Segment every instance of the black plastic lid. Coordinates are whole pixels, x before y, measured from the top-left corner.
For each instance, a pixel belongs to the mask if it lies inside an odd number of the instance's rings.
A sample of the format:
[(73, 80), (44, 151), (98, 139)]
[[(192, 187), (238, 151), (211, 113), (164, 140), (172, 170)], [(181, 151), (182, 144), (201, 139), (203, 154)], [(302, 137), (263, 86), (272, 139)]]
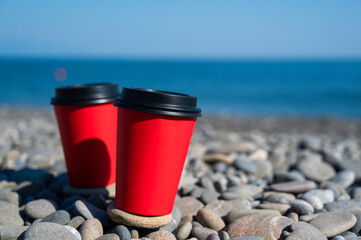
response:
[(56, 96), (51, 99), (51, 104), (58, 105), (70, 105), (93, 104), (100, 104), (104, 103), (113, 102), (116, 97), (120, 95), (119, 90), (118, 84), (114, 83), (96, 83), (92, 84), (81, 84), (65, 86), (59, 87), (55, 89), (55, 94)]
[(128, 88), (124, 87), (122, 90), (121, 96), (116, 98), (114, 106), (127, 109), (165, 115), (185, 117), (201, 117), (201, 109), (197, 105), (197, 98), (189, 95), (171, 92), (155, 90), (151, 89), (133, 88)]

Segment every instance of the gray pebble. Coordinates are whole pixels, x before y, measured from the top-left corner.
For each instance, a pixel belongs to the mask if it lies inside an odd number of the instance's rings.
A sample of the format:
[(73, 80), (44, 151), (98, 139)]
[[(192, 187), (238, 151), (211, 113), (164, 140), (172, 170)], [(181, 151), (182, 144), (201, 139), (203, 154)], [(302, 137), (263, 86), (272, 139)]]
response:
[(336, 236), (331, 239), (332, 240), (345, 240), (345, 238), (339, 235)]
[(360, 214), (356, 214), (355, 216), (357, 220), (356, 224), (349, 230), (353, 232), (355, 233), (359, 233), (361, 229), (361, 216)]
[(66, 225), (62, 227), (64, 227), (65, 228), (70, 231), (70, 232), (74, 234), (74, 235), (78, 240), (82, 240), (80, 233), (74, 228), (70, 226)]
[(208, 235), (206, 239), (207, 240), (220, 240), (220, 238), (217, 233), (213, 233), (213, 234)]
[(24, 232), (28, 229), (28, 226), (23, 226), (5, 225), (0, 225), (0, 239), (16, 239)]
[(218, 233), (221, 240), (229, 240), (230, 238), (227, 232), (225, 231), (221, 231)]
[(347, 240), (355, 238), (357, 238), (357, 236), (354, 232), (346, 231), (342, 233), (341, 234), (339, 234)]
[(79, 200), (78, 200), (74, 203), (74, 207), (73, 211), (76, 215), (80, 215), (84, 217), (86, 219), (96, 218), (101, 222), (104, 227), (110, 227), (114, 226), (114, 222), (110, 220), (106, 211), (99, 208), (85, 201)]
[(225, 178), (221, 178), (223, 179), (219, 179), (214, 182), (214, 184), (216, 191), (221, 193), (222, 192), (226, 191), (227, 189), (228, 184), (228, 180)]
[(115, 227), (114, 228), (112, 232), (118, 236), (120, 240), (129, 240), (131, 239), (131, 235), (127, 227), (126, 227), (122, 225), (118, 225)]
[(229, 240), (263, 240), (263, 238), (255, 236), (246, 236), (242, 237), (232, 238)]
[(72, 227), (76, 229), (85, 222), (85, 219), (81, 216), (77, 216), (73, 218), (72, 218), (67, 225)]
[(0, 225), (8, 225), (23, 226), (24, 224), (24, 222), (19, 213), (19, 211), (20, 209), (16, 206), (10, 203), (4, 201), (0, 201)]
[(311, 190), (303, 194), (303, 198), (311, 195), (314, 196), (318, 197), (324, 204), (326, 203), (333, 202), (334, 200), (334, 194), (332, 190), (326, 189), (313, 189), (315, 190)]
[(333, 177), (336, 173), (334, 169), (331, 165), (326, 162), (321, 161), (323, 160), (318, 159), (304, 158), (306, 159), (300, 161), (297, 166), (297, 169), (301, 171), (305, 176), (308, 179), (312, 180), (316, 182), (320, 182), (328, 179)]
[(18, 193), (14, 192), (13, 192), (9, 189), (0, 189), (0, 199), (1, 201), (5, 201), (10, 203), (16, 206), (20, 206), (21, 202), (21, 197)]
[(53, 203), (48, 200), (42, 199), (38, 199), (40, 200), (35, 200), (28, 203), (25, 206), (24, 212), (29, 218), (34, 219), (42, 219), (55, 212), (57, 207), (55, 203)]
[(361, 187), (355, 187), (351, 190), (351, 194), (352, 198), (361, 198)]
[(180, 225), (178, 229), (176, 230), (175, 235), (178, 240), (183, 240), (187, 239), (190, 234), (192, 230), (192, 223), (190, 222), (184, 222), (184, 223)]
[(303, 200), (299, 199), (295, 199), (297, 200), (292, 200), (288, 203), (291, 205), (291, 209), (297, 213), (297, 214), (302, 215), (309, 215), (313, 213), (314, 212), (314, 208), (307, 202)]
[(97, 240), (120, 240), (119, 236), (115, 234), (106, 234), (96, 239)]
[(330, 179), (329, 181), (334, 182), (340, 185), (341, 186), (346, 189), (347, 188), (353, 184), (356, 179), (356, 175), (354, 171), (352, 170), (344, 170), (339, 172), (338, 171), (337, 175)]
[(218, 199), (220, 195), (219, 193), (213, 191), (207, 190), (202, 193), (200, 198), (201, 200), (205, 205), (218, 200)]
[(85, 221), (81, 226), (79, 230), (80, 233), (82, 237), (82, 240), (93, 240), (103, 235), (103, 228), (101, 223), (98, 219), (94, 218), (93, 218)]
[(234, 160), (234, 166), (238, 169), (243, 171), (249, 174), (254, 174), (256, 171), (256, 167), (253, 162), (240, 157)]
[(72, 240), (78, 240), (78, 239), (70, 230), (59, 224), (46, 222), (47, 223), (40, 222), (29, 227), (24, 236), (24, 240), (46, 240), (50, 239), (55, 240), (65, 240), (63, 239)]
[(192, 233), (197, 239), (202, 240), (206, 240), (207, 236), (213, 233), (217, 234), (218, 233), (214, 230), (209, 228), (201, 227), (197, 227), (199, 226), (192, 228)]
[(63, 210), (59, 210), (49, 215), (42, 220), (42, 222), (52, 222), (57, 223), (61, 225), (65, 225), (65, 224), (69, 223), (70, 219), (70, 215), (67, 211)]
[(182, 214), (178, 207), (173, 207), (173, 209), (171, 213), (172, 217), (172, 218), (171, 222), (167, 225), (163, 227), (160, 228), (160, 230), (168, 231), (169, 232), (173, 232), (178, 226), (181, 220)]

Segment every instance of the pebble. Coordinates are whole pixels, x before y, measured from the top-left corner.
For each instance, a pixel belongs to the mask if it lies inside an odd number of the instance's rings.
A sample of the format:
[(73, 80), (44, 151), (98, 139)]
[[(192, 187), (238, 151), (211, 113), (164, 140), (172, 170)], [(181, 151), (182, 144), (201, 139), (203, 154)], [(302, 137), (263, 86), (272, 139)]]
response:
[(265, 150), (260, 148), (256, 150), (249, 155), (248, 159), (253, 161), (257, 161), (257, 160), (261, 161), (263, 160), (267, 160), (268, 156), (268, 152)]
[(212, 229), (216, 231), (219, 231), (225, 227), (225, 224), (223, 220), (217, 214), (212, 211), (208, 209), (202, 209), (198, 211), (196, 217), (197, 221), (203, 225), (205, 227), (211, 228)]
[(24, 224), (24, 222), (19, 213), (19, 209), (20, 210), (17, 206), (5, 201), (0, 201), (0, 225), (8, 225), (23, 226)]
[(204, 207), (204, 204), (195, 198), (193, 197), (182, 197), (184, 198), (176, 199), (175, 204), (175, 205), (182, 213), (182, 217), (188, 214), (195, 216), (198, 211)]
[(255, 185), (251, 184), (246, 184), (242, 185), (229, 188), (227, 192), (236, 193), (244, 197), (252, 197), (257, 195), (261, 193), (262, 193), (263, 189), (262, 187), (259, 187)]
[(19, 206), (21, 202), (21, 198), (19, 194), (15, 192), (10, 191), (10, 189), (1, 189), (0, 187), (0, 201), (3, 201), (8, 202), (16, 206)]
[(259, 209), (241, 210), (235, 210), (237, 209), (230, 211), (227, 216), (227, 221), (229, 222), (233, 222), (233, 221), (242, 217), (251, 215), (260, 214), (275, 215), (279, 216), (281, 215), (279, 211), (273, 210)]
[(355, 233), (359, 233), (361, 229), (361, 216), (360, 214), (356, 214), (355, 216), (357, 220), (356, 224), (349, 230), (353, 232)]
[(233, 162), (233, 160), (226, 155), (225, 154), (217, 153), (210, 153), (212, 154), (208, 154), (203, 157), (203, 161), (207, 163), (223, 162), (229, 165), (231, 165)]
[(59, 210), (49, 215), (42, 220), (42, 222), (52, 222), (57, 223), (61, 225), (65, 225), (65, 224), (69, 223), (70, 219), (70, 215), (67, 211), (63, 210)]
[(343, 170), (349, 170), (354, 171), (354, 172), (356, 176), (356, 181), (360, 181), (361, 179), (361, 161), (357, 160), (352, 160), (345, 158), (347, 159), (343, 159), (343, 161), (338, 164), (338, 167)]
[(318, 229), (325, 234), (326, 237), (329, 238), (337, 235), (351, 228), (355, 225), (357, 221), (356, 217), (352, 214), (340, 212), (333, 212), (331, 213), (325, 213), (318, 216), (310, 221), (309, 224), (310, 224)]
[(76, 229), (85, 222), (85, 219), (81, 216), (76, 216), (70, 220), (67, 225), (72, 227)]
[(312, 240), (327, 240), (326, 236), (319, 230), (313, 226), (307, 223), (303, 222), (295, 222), (291, 224), (290, 228), (292, 232), (290, 234), (286, 239), (287, 240), (301, 240), (305, 239)]
[(176, 240), (175, 236), (171, 233), (167, 231), (163, 231), (162, 230), (154, 232), (153, 232), (147, 235), (146, 237), (152, 240)]
[(131, 235), (130, 232), (127, 227), (126, 227), (122, 225), (116, 225), (118, 226), (114, 227), (112, 232), (118, 236), (118, 239), (123, 240), (129, 240), (131, 239)]
[(349, 240), (347, 239), (352, 239), (357, 238), (357, 235), (355, 233), (348, 231), (346, 231), (340, 234), (340, 235), (346, 239)]
[(334, 169), (330, 164), (319, 159), (313, 159), (307, 158), (305, 159), (300, 161), (297, 166), (297, 169), (302, 172), (307, 179), (317, 182), (321, 182), (329, 179), (333, 177), (336, 173)]
[(220, 238), (218, 234), (217, 233), (213, 233), (213, 234), (208, 235), (206, 239), (207, 240), (220, 240)]
[(40, 200), (35, 200), (28, 203), (25, 206), (24, 212), (29, 218), (34, 219), (42, 219), (55, 212), (57, 207), (55, 203), (50, 202), (49, 200), (43, 199), (38, 199)]
[(98, 219), (94, 218), (93, 218), (85, 221), (81, 226), (79, 230), (80, 234), (81, 234), (82, 240), (93, 240), (102, 236), (103, 234), (103, 228), (101, 223)]
[(331, 239), (332, 240), (345, 240), (345, 238), (339, 235), (336, 236)]
[(192, 226), (191, 222), (184, 222), (184, 223), (180, 225), (180, 226), (175, 233), (176, 238), (179, 240), (184, 240), (188, 238), (192, 230)]
[(289, 204), (285, 204), (271, 203), (263, 203), (257, 206), (258, 208), (263, 209), (275, 210), (281, 213), (281, 215), (285, 214), (291, 207)]
[(215, 230), (208, 228), (200, 226), (197, 226), (192, 228), (192, 235), (198, 239), (201, 240), (205, 240), (209, 235), (214, 233), (217, 234), (217, 232)]
[(325, 205), (325, 209), (328, 211), (332, 212), (337, 211), (344, 211), (348, 209), (357, 208), (361, 208), (361, 199), (353, 199), (349, 200), (339, 200), (334, 202), (328, 203)]
[(66, 225), (62, 226), (65, 228), (75, 235), (78, 240), (82, 240), (82, 238), (79, 232), (74, 228), (70, 226)]
[(220, 195), (219, 193), (213, 191), (208, 190), (204, 191), (201, 195), (200, 199), (204, 204), (208, 204), (212, 202), (217, 201)]
[(263, 215), (254, 215), (246, 216), (236, 220), (227, 226), (225, 230), (229, 235), (232, 238), (248, 236), (257, 236), (262, 238), (265, 240), (275, 240), (281, 238), (282, 230), (293, 223), (293, 220), (286, 217), (281, 216), (267, 215)]
[[(25, 233), (24, 236), (24, 240), (46, 240), (50, 239), (55, 240), (65, 240), (63, 239), (72, 240), (78, 240), (77, 236), (75, 235), (68, 229), (66, 227), (59, 224), (47, 222), (41, 222), (36, 224), (32, 224)], [(87, 239), (82, 239), (85, 240)]]
[(265, 192), (263, 195), (263, 200), (267, 202), (276, 203), (287, 202), (291, 200), (295, 200), (296, 199), (294, 195), (289, 193), (270, 192)]
[(16, 239), (24, 232), (29, 228), (28, 226), (24, 226), (6, 225), (0, 225), (0, 239), (7, 239), (11, 240), (12, 239)]
[(256, 172), (256, 168), (255, 164), (251, 161), (244, 158), (239, 158), (241, 157), (237, 158), (236, 158), (234, 162), (234, 166), (239, 170), (241, 170), (249, 174), (254, 174)]
[(79, 200), (78, 200), (74, 203), (74, 207), (73, 212), (76, 215), (80, 215), (82, 216), (86, 219), (96, 218), (101, 222), (104, 227), (109, 227), (114, 226), (114, 224), (108, 216), (107, 212), (85, 201)]
[(335, 201), (334, 200), (334, 194), (332, 190), (326, 189), (313, 189), (303, 194), (302, 198), (305, 199), (309, 197), (309, 196), (313, 196), (318, 198), (319, 199), (320, 199), (323, 204), (331, 202)]
[(246, 237), (241, 237), (233, 238), (230, 240), (263, 240), (263, 238), (255, 236), (244, 236)]
[(237, 199), (233, 200), (226, 201), (222, 200), (219, 200), (206, 205), (205, 208), (210, 210), (217, 214), (218, 216), (223, 217), (227, 215), (232, 209), (242, 209), (244, 210), (251, 209), (251, 207), (250, 202), (244, 199)]
[(296, 199), (289, 202), (290, 205), (292, 210), (296, 212), (297, 214), (302, 215), (309, 215), (313, 213), (314, 211), (314, 207), (313, 209), (312, 205), (305, 201), (300, 199)]
[(303, 193), (308, 191), (316, 187), (316, 186), (315, 182), (311, 181), (291, 181), (293, 182), (280, 183), (272, 184), (270, 185), (270, 189), (274, 191), (284, 192), (291, 193)]
[(253, 162), (256, 168), (256, 170), (254, 174), (257, 178), (263, 178), (271, 174), (273, 169), (272, 163), (268, 160), (255, 160)]
[[(114, 234), (106, 234), (96, 239), (97, 240), (121, 240), (118, 235)], [(129, 239), (131, 239), (130, 237)]]
[(169, 232), (173, 232), (178, 226), (181, 220), (182, 214), (180, 210), (176, 207), (173, 207), (173, 209), (171, 213), (172, 217), (172, 218), (171, 222), (167, 225), (163, 227), (160, 228), (160, 230), (168, 231)]
[(346, 189), (352, 185), (355, 181), (356, 179), (356, 175), (354, 171), (352, 170), (345, 170), (338, 172), (337, 175), (330, 179), (329, 181), (334, 182), (338, 184), (344, 188), (345, 189)]

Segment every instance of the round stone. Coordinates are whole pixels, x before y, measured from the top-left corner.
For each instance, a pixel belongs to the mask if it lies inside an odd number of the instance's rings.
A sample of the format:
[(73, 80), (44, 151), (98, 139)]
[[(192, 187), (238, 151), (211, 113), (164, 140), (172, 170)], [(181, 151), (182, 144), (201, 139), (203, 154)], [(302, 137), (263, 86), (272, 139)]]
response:
[(203, 161), (208, 163), (223, 162), (230, 165), (233, 163), (233, 160), (226, 155), (225, 154), (217, 153), (210, 153), (212, 154), (208, 154), (203, 157)]
[(81, 215), (86, 219), (97, 218), (105, 228), (114, 226), (114, 224), (108, 216), (108, 215), (106, 211), (95, 206), (87, 202), (87, 201), (78, 200), (74, 203), (74, 207), (72, 212), (76, 215)]
[(194, 226), (192, 230), (192, 235), (198, 239), (200, 240), (204, 240), (211, 234), (217, 234), (217, 232), (215, 230), (208, 228), (200, 226)]
[(318, 216), (310, 221), (309, 223), (313, 226), (320, 230), (328, 238), (335, 236), (351, 228), (355, 225), (357, 221), (356, 217), (352, 214), (341, 212), (328, 212), (330, 213), (325, 213)]
[(290, 205), (292, 210), (296, 212), (297, 214), (302, 215), (309, 215), (313, 213), (314, 211), (314, 207), (313, 209), (312, 205), (305, 201), (300, 199), (296, 199), (289, 202)]
[(334, 169), (331, 165), (326, 162), (321, 161), (323, 160), (318, 160), (309, 158), (305, 158), (307, 159), (302, 160), (298, 163), (297, 168), (299, 170), (304, 174), (306, 178), (312, 180), (316, 182), (321, 182), (333, 177), (336, 173)]
[(217, 214), (218, 216), (223, 217), (227, 215), (232, 209), (242, 209), (246, 210), (247, 209), (251, 209), (251, 207), (250, 202), (244, 199), (236, 199), (234, 200), (227, 201), (221, 200), (219, 200), (206, 205), (205, 208), (210, 210)]
[(21, 202), (21, 198), (19, 194), (17, 192), (13, 192), (9, 189), (0, 189), (0, 201), (3, 201), (8, 202), (16, 206), (19, 206)]
[(24, 225), (24, 221), (23, 220), (19, 214), (20, 209), (16, 206), (10, 203), (4, 201), (0, 201), (0, 225), (9, 225), (22, 226)]
[(251, 161), (247, 160), (243, 158), (236, 158), (234, 162), (234, 166), (238, 169), (243, 171), (249, 174), (252, 174), (256, 172), (256, 168), (255, 164)]
[(312, 240), (327, 240), (326, 236), (319, 230), (311, 225), (307, 223), (303, 222), (296, 222), (292, 223), (290, 228), (292, 231), (290, 235), (285, 239), (288, 240), (301, 240), (305, 239)]
[(182, 213), (182, 217), (186, 215), (190, 214), (194, 216), (196, 215), (197, 211), (204, 207), (203, 203), (197, 200), (196, 198), (192, 197), (182, 197), (184, 198), (176, 199), (174, 205), (178, 208), (179, 208)]
[(103, 235), (103, 228), (101, 223), (98, 219), (94, 218), (93, 218), (85, 221), (81, 226), (79, 230), (80, 234), (81, 234), (82, 240), (93, 240)]
[(329, 181), (334, 182), (338, 184), (344, 188), (345, 189), (346, 189), (354, 183), (356, 179), (356, 175), (354, 171), (352, 170), (344, 170), (339, 172), (338, 171), (337, 175), (330, 179)]
[[(121, 240), (117, 234), (106, 234), (96, 239), (97, 240)], [(131, 239), (130, 237), (129, 240)]]
[(257, 236), (262, 238), (265, 240), (275, 240), (280, 238), (284, 228), (292, 224), (294, 221), (286, 217), (281, 216), (269, 215), (263, 215), (259, 214), (261, 215), (256, 215), (246, 216), (236, 220), (227, 226), (225, 230), (229, 235), (232, 238), (250, 236)]
[(172, 217), (172, 218), (171, 222), (167, 225), (163, 227), (162, 227), (158, 230), (165, 230), (163, 231), (173, 232), (178, 226), (181, 221), (182, 214), (178, 208), (177, 207), (173, 207), (173, 209), (171, 213)]
[(152, 240), (176, 240), (175, 236), (171, 233), (167, 231), (163, 231), (162, 230), (154, 232), (153, 232), (147, 235), (146, 237)]
[(290, 208), (291, 206), (288, 204), (269, 203), (263, 203), (259, 205), (258, 204), (258, 208), (263, 209), (275, 210), (281, 213), (281, 215), (285, 214)]
[(219, 234), (214, 233), (209, 235), (208, 235), (206, 239), (204, 240), (220, 240), (220, 239), (218, 235)]
[(55, 203), (53, 203), (45, 199), (38, 199), (40, 200), (35, 200), (28, 203), (25, 206), (24, 212), (29, 218), (34, 219), (42, 219), (55, 212), (57, 207), (56, 208)]
[(74, 228), (70, 226), (66, 225), (63, 226), (63, 227), (70, 231), (70, 232), (74, 234), (74, 236), (76, 236), (78, 240), (82, 240), (82, 238), (79, 232)]
[(312, 181), (291, 181), (293, 182), (279, 183), (278, 183), (270, 185), (270, 189), (274, 191), (284, 192), (291, 193), (303, 193), (312, 189), (316, 187), (316, 184)]
[(263, 178), (267, 176), (272, 173), (273, 168), (272, 163), (268, 160), (255, 160), (253, 162), (256, 168), (254, 175), (255, 176), (259, 178)]
[(170, 214), (163, 216), (149, 217), (131, 214), (126, 212), (119, 209), (115, 206), (114, 202), (113, 202), (108, 205), (107, 211), (109, 216), (114, 222), (125, 225), (130, 226), (145, 228), (156, 228), (165, 226), (169, 224), (172, 220), (172, 215)]
[(113, 233), (117, 235), (118, 236), (120, 240), (129, 240), (131, 239), (131, 235), (129, 231), (126, 227), (122, 225), (119, 225), (117, 226), (113, 229)]
[(70, 220), (70, 215), (67, 211), (63, 210), (59, 210), (49, 215), (42, 220), (42, 222), (52, 222), (57, 223), (61, 225), (63, 225), (67, 224)]
[(208, 209), (202, 209), (198, 211), (196, 217), (198, 222), (202, 224), (205, 228), (206, 227), (219, 231), (225, 227), (225, 224), (223, 220), (217, 214), (212, 211)]
[(290, 193), (274, 192), (265, 192), (263, 195), (263, 199), (264, 201), (272, 203), (276, 203), (287, 202), (291, 200), (295, 200), (296, 199), (294, 195)]
[(24, 240), (31, 240), (35, 239), (40, 240), (46, 240), (50, 239), (55, 240), (61, 240), (65, 239), (74, 240), (78, 240), (78, 238), (68, 229), (61, 225), (56, 223), (45, 222), (41, 222), (36, 224), (31, 225), (25, 233), (24, 238)]
[(188, 238), (192, 230), (192, 226), (191, 222), (190, 222), (187, 221), (180, 225), (180, 226), (176, 232), (175, 235), (178, 240), (184, 240)]
[(227, 216), (227, 220), (228, 222), (232, 222), (242, 217), (252, 215), (261, 214), (266, 215), (264, 214), (270, 215), (274, 215), (279, 216), (281, 215), (279, 211), (274, 210), (260, 209), (251, 209), (249, 210), (233, 210), (229, 212)]

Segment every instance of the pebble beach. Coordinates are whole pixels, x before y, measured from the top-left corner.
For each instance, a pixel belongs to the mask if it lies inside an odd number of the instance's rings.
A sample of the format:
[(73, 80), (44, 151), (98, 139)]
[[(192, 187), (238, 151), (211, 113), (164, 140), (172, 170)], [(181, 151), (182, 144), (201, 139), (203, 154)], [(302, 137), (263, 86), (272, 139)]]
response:
[(52, 110), (0, 106), (0, 239), (15, 239), (126, 240), (134, 239), (171, 240), (197, 239), (202, 240), (274, 240), (278, 239), (293, 240), (320, 240), (324, 239), (341, 240), (361, 240), (361, 119), (276, 117), (206, 116), (199, 118), (195, 129), (172, 213), (172, 220), (167, 226), (151, 229), (130, 227), (112, 222), (107, 213), (107, 208), (113, 201), (112, 196), (96, 193), (86, 196), (66, 193), (62, 190), (68, 183), (64, 158), (56, 121)]

